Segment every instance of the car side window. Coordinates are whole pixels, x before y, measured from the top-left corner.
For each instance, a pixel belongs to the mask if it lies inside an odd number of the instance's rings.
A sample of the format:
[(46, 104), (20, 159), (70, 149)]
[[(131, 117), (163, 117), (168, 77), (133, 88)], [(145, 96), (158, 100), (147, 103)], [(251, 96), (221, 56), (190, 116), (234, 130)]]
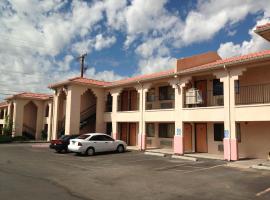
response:
[(105, 141), (113, 141), (115, 140), (110, 137), (106, 135), (103, 135)]
[(92, 137), (88, 140), (91, 141), (104, 141), (104, 137), (101, 135), (96, 135)]

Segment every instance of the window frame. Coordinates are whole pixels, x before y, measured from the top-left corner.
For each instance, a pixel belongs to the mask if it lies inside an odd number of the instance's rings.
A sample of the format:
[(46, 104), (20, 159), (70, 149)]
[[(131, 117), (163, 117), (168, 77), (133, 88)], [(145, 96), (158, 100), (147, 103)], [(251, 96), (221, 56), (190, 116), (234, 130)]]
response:
[[(146, 123), (146, 136), (149, 137), (155, 137), (155, 123)], [(152, 125), (153, 126), (152, 129), (153, 132), (150, 134), (149, 133), (149, 126)]]
[[(173, 138), (175, 134), (175, 123), (159, 123), (158, 130), (158, 134), (159, 138)], [(165, 130), (166, 129), (168, 130)]]

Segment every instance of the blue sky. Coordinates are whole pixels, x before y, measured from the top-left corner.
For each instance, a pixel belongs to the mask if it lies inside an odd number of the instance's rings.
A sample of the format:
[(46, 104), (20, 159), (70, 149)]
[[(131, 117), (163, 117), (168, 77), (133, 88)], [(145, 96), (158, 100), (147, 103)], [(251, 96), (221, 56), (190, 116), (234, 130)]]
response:
[(4, 98), (7, 94), (11, 94), (22, 91), (43, 92), (50, 92), (46, 86), (50, 83), (60, 81), (70, 77), (79, 76), (79, 64), (76, 58), (80, 53), (88, 53), (86, 61), (89, 68), (86, 73), (86, 77), (110, 81), (140, 74), (151, 73), (175, 67), (175, 59), (209, 51), (217, 51), (223, 58), (232, 56), (245, 54), (269, 48), (269, 44), (251, 31), (258, 25), (269, 22), (270, 10), (269, 0), (259, 0), (255, 1), (247, 0), (196, 0), (124, 0), (88, 1), (48, 0), (44, 1), (32, 0), (1, 0), (0, 5), (0, 71), (0, 98)]

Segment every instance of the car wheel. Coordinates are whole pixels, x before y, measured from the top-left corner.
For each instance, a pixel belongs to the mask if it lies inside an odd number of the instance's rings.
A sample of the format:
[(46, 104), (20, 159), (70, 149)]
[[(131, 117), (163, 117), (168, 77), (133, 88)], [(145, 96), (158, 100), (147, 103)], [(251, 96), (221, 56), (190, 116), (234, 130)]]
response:
[(94, 148), (88, 148), (85, 153), (87, 156), (92, 156), (96, 153), (95, 152)]
[(123, 153), (125, 150), (123, 145), (119, 145), (117, 148), (117, 152), (119, 153)]

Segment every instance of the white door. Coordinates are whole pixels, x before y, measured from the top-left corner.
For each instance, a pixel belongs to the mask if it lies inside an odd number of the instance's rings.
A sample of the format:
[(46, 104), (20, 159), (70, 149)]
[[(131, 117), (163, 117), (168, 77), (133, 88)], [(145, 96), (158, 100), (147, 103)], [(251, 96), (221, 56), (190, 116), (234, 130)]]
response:
[(106, 151), (115, 151), (116, 149), (114, 139), (113, 140), (110, 136), (104, 135), (104, 139), (106, 148)]
[(91, 141), (91, 144), (94, 148), (96, 153), (97, 152), (102, 152), (106, 151), (106, 143), (105, 143), (103, 135), (95, 135), (91, 137), (89, 141)]

